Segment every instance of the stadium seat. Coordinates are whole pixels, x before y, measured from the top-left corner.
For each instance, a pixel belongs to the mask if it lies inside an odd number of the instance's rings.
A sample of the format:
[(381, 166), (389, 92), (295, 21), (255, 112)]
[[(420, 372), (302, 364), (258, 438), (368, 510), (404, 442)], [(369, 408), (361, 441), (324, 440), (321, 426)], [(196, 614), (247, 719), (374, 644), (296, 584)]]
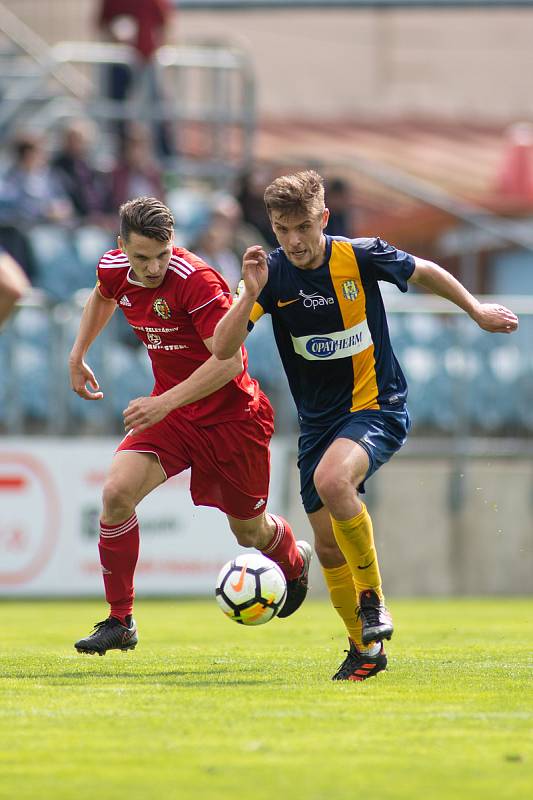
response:
[(51, 383), (53, 374), (49, 367), (49, 363), (46, 350), (35, 343), (20, 341), (15, 344), (13, 353), (16, 377), (17, 394), (24, 418), (33, 420), (44, 421), (48, 420), (54, 412), (52, 400), (52, 387)]
[(185, 187), (178, 187), (168, 191), (166, 201), (175, 218), (175, 240), (178, 245), (189, 247), (196, 239), (208, 221), (210, 214), (210, 204), (209, 197), (199, 190)]
[(516, 385), (516, 404), (517, 418), (516, 422), (521, 432), (525, 429), (529, 435), (533, 434), (533, 360), (532, 358), (526, 368), (518, 379)]
[(449, 402), (446, 395), (450, 384), (446, 379), (441, 356), (436, 348), (419, 345), (410, 345), (404, 349), (401, 355), (401, 363), (407, 380), (409, 392), (408, 397), (408, 406), (411, 416), (414, 430), (419, 429), (430, 429), (437, 430), (446, 429), (450, 423), (449, 414)]
[(79, 265), (79, 284), (76, 288), (94, 287), (96, 268), (101, 257), (106, 251), (117, 247), (116, 237), (105, 230), (96, 226), (82, 226), (74, 232), (74, 243)]
[(246, 340), (245, 344), (248, 354), (250, 374), (258, 380), (266, 393), (277, 391), (281, 383), (285, 381), (282, 365), (277, 349), (271, 325), (269, 320), (260, 320)]
[[(105, 430), (110, 414), (102, 402), (85, 401), (73, 392), (69, 391), (67, 399), (67, 409), (74, 428), (79, 425), (86, 425), (93, 428)], [(69, 303), (59, 307), (62, 312), (61, 326), (64, 349), (61, 358), (64, 368), (63, 381), (65, 385), (69, 386), (69, 379), (67, 362), (69, 350), (77, 334), (81, 312), (87, 292), (86, 290), (73, 296)], [(110, 387), (111, 381), (106, 380), (106, 374), (104, 370), (104, 354), (112, 327), (112, 321), (96, 339), (91, 346), (86, 360), (96, 376), (104, 391)]]
[(404, 334), (410, 338), (411, 342), (426, 346), (436, 344), (441, 336), (443, 328), (442, 322), (442, 318), (435, 314), (421, 313), (412, 313), (404, 316), (403, 323), (403, 328)]
[(488, 362), (492, 383), (492, 394), (487, 394), (488, 400), (493, 402), (495, 408), (497, 408), (500, 415), (500, 425), (502, 430), (514, 428), (519, 417), (519, 409), (518, 396), (519, 380), (524, 370), (525, 364), (521, 352), (512, 339), (496, 339), (497, 346), (492, 349), (488, 356)]
[(129, 402), (136, 397), (149, 395), (153, 386), (153, 377), (149, 358), (143, 346), (133, 348), (118, 342), (113, 342), (106, 353), (106, 371), (110, 376), (112, 383), (110, 390), (110, 400), (113, 414), (121, 425), (122, 423), (122, 415)]
[[(10, 339), (9, 334), (6, 330), (0, 337), (0, 373), (4, 376), (9, 375), (9, 364), (10, 362), (9, 355)], [(0, 383), (0, 424), (2, 427), (6, 425), (7, 421), (6, 417), (7, 409), (8, 381), (3, 379)]]
[(30, 241), (36, 260), (36, 275), (34, 280), (36, 287), (44, 290), (53, 300), (60, 301), (68, 299), (74, 292), (81, 287), (79, 259), (72, 241), (72, 232), (55, 225), (39, 225), (30, 229), (28, 233)]
[(52, 321), (47, 309), (36, 307), (22, 307), (13, 319), (11, 327), (11, 342), (12, 350), (11, 357), (12, 373), (21, 407), (23, 417), (44, 421), (50, 418), (52, 411), (52, 384), (54, 373), (52, 361), (53, 351)]

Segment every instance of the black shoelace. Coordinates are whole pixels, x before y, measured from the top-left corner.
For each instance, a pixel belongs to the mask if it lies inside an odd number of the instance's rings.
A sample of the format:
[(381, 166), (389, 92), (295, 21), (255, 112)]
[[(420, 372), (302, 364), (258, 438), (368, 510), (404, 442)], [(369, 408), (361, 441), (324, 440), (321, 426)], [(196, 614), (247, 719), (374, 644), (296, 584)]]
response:
[(345, 659), (334, 676), (334, 678), (346, 676), (352, 674), (354, 665), (356, 664), (358, 659), (356, 655), (350, 650), (344, 650), (347, 655)]
[(114, 620), (110, 617), (109, 617), (104, 620), (97, 622), (94, 626), (94, 630), (95, 632), (100, 630), (101, 628), (109, 626), (110, 627), (114, 626), (118, 621)]

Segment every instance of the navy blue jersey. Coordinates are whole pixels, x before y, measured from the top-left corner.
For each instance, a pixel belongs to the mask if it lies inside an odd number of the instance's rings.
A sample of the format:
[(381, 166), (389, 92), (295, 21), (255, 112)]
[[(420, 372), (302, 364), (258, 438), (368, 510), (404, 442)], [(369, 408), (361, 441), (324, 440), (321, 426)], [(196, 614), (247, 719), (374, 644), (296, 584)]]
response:
[(415, 266), (414, 257), (376, 238), (350, 239), (326, 236), (326, 256), (323, 265), (313, 270), (298, 269), (288, 260), (281, 248), (270, 254), (268, 260), (269, 278), (251, 312), (249, 328), (265, 313), (270, 313), (278, 348), (301, 422), (324, 425), (339, 414), (367, 409), (396, 409), (404, 404), (407, 394), (406, 381), (391, 347), (386, 317), (378, 281), (383, 280), (394, 284), (404, 293)]

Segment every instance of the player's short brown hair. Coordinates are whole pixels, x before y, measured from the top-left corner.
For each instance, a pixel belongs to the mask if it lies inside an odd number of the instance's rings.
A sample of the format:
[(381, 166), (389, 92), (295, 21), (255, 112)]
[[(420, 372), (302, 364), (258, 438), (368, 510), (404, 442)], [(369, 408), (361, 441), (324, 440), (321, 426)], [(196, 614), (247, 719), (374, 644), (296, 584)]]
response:
[(283, 216), (288, 218), (305, 214), (320, 215), (325, 208), (323, 178), (313, 170), (308, 170), (289, 175), (285, 175), (277, 178), (265, 189), (264, 200), (269, 216), (275, 211), (280, 212)]
[(152, 197), (139, 197), (123, 204), (119, 209), (120, 223), (120, 236), (127, 243), (132, 232), (153, 239), (163, 242), (167, 242), (172, 239), (174, 228), (174, 218), (170, 209), (157, 199)]

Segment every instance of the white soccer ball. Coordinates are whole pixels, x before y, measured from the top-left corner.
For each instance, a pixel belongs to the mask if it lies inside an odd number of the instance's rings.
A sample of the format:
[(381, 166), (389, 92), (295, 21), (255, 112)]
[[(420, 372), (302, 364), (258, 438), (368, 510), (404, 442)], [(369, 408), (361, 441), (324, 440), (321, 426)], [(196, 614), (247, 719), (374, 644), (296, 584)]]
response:
[(256, 553), (240, 555), (225, 564), (220, 571), (217, 580), (215, 594), (217, 602), (226, 616), (234, 621), (244, 625), (259, 625), (270, 621), (281, 609), (286, 599), (287, 589), (286, 579), (278, 565), (263, 555)]

